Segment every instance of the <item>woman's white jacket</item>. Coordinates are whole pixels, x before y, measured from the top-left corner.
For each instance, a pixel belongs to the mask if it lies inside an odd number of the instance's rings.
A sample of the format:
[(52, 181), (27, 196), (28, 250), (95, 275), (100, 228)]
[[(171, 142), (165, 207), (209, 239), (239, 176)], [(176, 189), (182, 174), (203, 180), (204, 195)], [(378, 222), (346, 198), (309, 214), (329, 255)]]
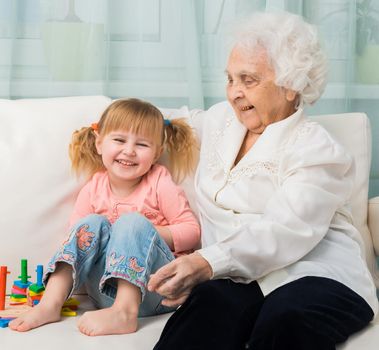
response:
[(354, 182), (354, 164), (352, 158), (328, 133), (322, 126), (305, 117), (301, 109), (284, 120), (269, 125), (244, 157), (234, 166), (235, 160), (246, 133), (246, 129), (235, 116), (232, 107), (226, 102), (222, 102), (205, 111), (188, 111), (188, 116), (201, 141), (200, 159), (195, 178), (196, 197), (202, 230), (202, 248), (198, 251), (211, 265), (214, 273), (213, 278), (227, 278), (246, 284), (256, 279), (265, 295), (282, 285), (304, 276), (319, 276), (333, 279), (346, 285), (364, 298), (376, 314), (378, 307), (375, 287), (365, 262), (360, 234), (353, 225), (348, 204)]

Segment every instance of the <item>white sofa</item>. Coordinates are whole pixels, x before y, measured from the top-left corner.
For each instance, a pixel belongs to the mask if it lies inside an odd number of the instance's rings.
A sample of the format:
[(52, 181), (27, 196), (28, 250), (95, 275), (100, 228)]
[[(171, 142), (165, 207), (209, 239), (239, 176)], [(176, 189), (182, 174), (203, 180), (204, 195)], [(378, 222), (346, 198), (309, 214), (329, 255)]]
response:
[[(9, 293), (11, 283), (20, 275), (20, 259), (24, 258), (28, 259), (29, 273), (35, 281), (35, 268), (37, 264), (46, 264), (50, 256), (67, 233), (65, 227), (71, 207), (82, 182), (71, 174), (67, 150), (72, 131), (82, 126), (97, 121), (103, 110), (111, 103), (111, 99), (103, 96), (88, 96), (26, 100), (0, 100), (0, 157), (1, 161), (0, 180), (0, 265), (6, 265), (11, 272), (8, 278), (7, 288)], [(355, 222), (365, 240), (367, 261), (375, 280), (379, 286), (379, 273), (376, 265), (374, 249), (379, 256), (379, 197), (367, 201), (368, 177), (371, 155), (371, 141), (370, 126), (367, 118), (363, 113), (320, 116), (314, 118), (325, 126), (356, 157), (357, 171), (357, 180), (352, 203)], [(26, 346), (31, 349), (98, 349), (115, 348), (144, 350), (152, 349), (169, 315), (141, 319), (139, 332), (130, 335), (97, 337), (92, 338), (83, 335), (76, 329), (76, 318), (66, 318), (61, 322), (44, 326), (26, 333), (13, 332), (8, 328), (0, 329), (0, 349), (5, 350), (19, 348)], [(379, 321), (374, 321), (366, 329), (350, 338), (348, 342), (339, 346), (338, 350), (373, 350), (378, 348), (379, 340)], [(184, 186), (192, 204), (194, 197), (190, 179), (186, 179)], [(179, 110), (162, 109), (166, 115), (173, 116), (185, 113), (186, 108)], [(85, 296), (81, 296), (82, 303), (80, 312), (93, 307)]]

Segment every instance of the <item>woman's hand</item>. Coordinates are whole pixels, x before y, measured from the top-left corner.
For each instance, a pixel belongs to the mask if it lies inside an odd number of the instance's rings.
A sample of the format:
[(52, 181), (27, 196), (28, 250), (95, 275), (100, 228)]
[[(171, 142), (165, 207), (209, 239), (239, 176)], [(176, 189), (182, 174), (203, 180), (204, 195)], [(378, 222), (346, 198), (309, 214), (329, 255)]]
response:
[(181, 305), (187, 298), (194, 286), (211, 278), (213, 274), (212, 268), (207, 261), (199, 254), (195, 252), (189, 255), (182, 256), (172, 261), (168, 264), (159, 269), (156, 273), (150, 276), (150, 280), (148, 284), (148, 290), (152, 292), (156, 292), (164, 297), (162, 304), (169, 307)]

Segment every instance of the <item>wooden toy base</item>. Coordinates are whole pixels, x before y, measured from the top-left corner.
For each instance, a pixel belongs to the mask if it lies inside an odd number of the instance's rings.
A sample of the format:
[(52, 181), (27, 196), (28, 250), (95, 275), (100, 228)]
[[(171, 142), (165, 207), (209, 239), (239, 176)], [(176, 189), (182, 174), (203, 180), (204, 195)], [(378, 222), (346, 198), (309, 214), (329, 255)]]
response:
[(4, 310), (0, 310), (0, 317), (16, 317), (26, 312), (31, 309), (31, 306), (27, 305), (28, 304), (18, 305), (10, 305), (10, 300), (9, 296), (7, 296), (5, 302), (5, 308)]

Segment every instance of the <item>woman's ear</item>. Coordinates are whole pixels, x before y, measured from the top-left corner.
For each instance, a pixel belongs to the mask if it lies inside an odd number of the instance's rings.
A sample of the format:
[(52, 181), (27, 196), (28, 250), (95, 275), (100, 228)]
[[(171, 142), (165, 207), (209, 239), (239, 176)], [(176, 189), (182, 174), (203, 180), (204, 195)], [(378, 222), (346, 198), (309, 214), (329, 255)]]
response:
[(287, 101), (290, 101), (291, 102), (295, 100), (297, 96), (297, 92), (293, 90), (289, 89), (286, 89), (286, 97)]

